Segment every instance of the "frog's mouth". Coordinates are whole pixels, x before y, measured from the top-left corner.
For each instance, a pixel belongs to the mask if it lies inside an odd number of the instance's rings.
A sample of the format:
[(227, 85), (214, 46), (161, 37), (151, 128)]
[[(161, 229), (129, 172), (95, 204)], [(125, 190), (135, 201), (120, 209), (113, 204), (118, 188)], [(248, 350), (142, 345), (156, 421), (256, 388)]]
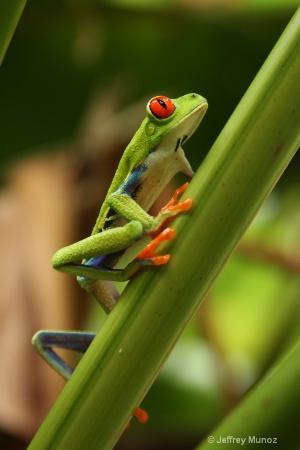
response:
[(184, 174), (190, 178), (193, 178), (194, 173), (187, 159), (186, 159), (182, 145), (190, 138), (197, 128), (202, 120), (208, 107), (207, 102), (204, 102), (195, 108), (189, 115), (187, 120), (185, 118), (176, 125), (175, 131), (178, 137), (175, 143), (174, 148), (174, 153), (178, 153), (178, 158), (181, 162), (181, 170)]
[(182, 138), (178, 138), (175, 148), (174, 152), (177, 152), (178, 148), (180, 148), (180, 146), (182, 146), (184, 142), (188, 139), (188, 135), (184, 135)]
[(179, 136), (176, 142), (174, 150), (176, 152), (180, 146), (190, 138), (198, 127), (204, 116), (208, 107), (208, 102), (204, 102), (199, 105), (189, 114), (188, 118), (183, 118), (176, 126), (176, 131)]

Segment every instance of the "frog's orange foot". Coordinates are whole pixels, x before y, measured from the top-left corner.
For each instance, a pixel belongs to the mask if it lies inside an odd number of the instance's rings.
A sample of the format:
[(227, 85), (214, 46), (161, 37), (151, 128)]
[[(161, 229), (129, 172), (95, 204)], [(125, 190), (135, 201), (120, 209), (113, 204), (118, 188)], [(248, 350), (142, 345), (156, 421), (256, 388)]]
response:
[(187, 198), (187, 199), (180, 203), (178, 203), (178, 200), (181, 195), (185, 192), (189, 184), (187, 181), (186, 183), (176, 190), (170, 201), (160, 210), (160, 213), (167, 210), (179, 210), (186, 211), (190, 209), (192, 205), (192, 200), (191, 198)]
[(174, 237), (175, 233), (174, 229), (170, 228), (166, 228), (147, 245), (135, 258), (135, 260), (139, 260), (145, 265), (162, 265), (167, 263), (170, 258), (170, 254), (162, 255), (156, 255), (155, 251), (158, 245), (163, 241), (172, 239)]
[[(188, 211), (192, 206), (192, 200), (191, 198), (187, 198), (182, 202), (172, 205), (171, 205), (165, 210), (173, 211), (177, 211), (181, 212)], [(160, 211), (164, 210), (165, 207)]]
[(143, 409), (139, 407), (135, 409), (134, 415), (140, 423), (144, 424), (145, 423), (148, 421), (148, 412)]
[[(143, 424), (147, 422), (148, 420), (148, 413), (144, 410), (141, 408), (139, 407), (134, 411), (133, 416), (135, 416), (139, 422)], [(126, 429), (130, 428), (130, 422), (126, 425)]]
[(157, 217), (162, 213), (169, 211), (171, 212), (170, 217), (166, 218), (158, 229), (151, 233), (150, 234), (152, 238), (153, 238), (159, 234), (164, 227), (168, 219), (169, 218), (181, 212), (183, 212), (187, 211), (192, 207), (192, 203), (193, 203), (191, 198), (188, 198), (183, 201), (179, 203), (178, 202), (179, 197), (185, 192), (189, 184), (187, 181), (186, 183), (176, 190), (170, 201), (160, 210), (156, 217)]

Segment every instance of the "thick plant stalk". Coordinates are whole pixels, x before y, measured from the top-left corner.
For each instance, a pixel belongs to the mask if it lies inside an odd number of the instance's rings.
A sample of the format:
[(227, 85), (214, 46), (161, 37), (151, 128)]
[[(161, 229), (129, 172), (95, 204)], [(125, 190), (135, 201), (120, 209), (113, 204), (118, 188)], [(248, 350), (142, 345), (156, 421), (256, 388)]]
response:
[(127, 286), (120, 300), (109, 316), (31, 444), (30, 449), (102, 449), (111, 449), (118, 439), (135, 408), (140, 403), (175, 344), (263, 202), (270, 192), (295, 152), (299, 142), (300, 108), (299, 103), (300, 55), (300, 9), (292, 20), (196, 174), (187, 193), (194, 201), (193, 210), (175, 220), (172, 225), (176, 231), (176, 239), (167, 247), (173, 257), (166, 266), (144, 270)]
[(26, 3), (26, 0), (1, 0), (0, 5), (0, 64), (1, 64), (13, 34), (21, 15)]

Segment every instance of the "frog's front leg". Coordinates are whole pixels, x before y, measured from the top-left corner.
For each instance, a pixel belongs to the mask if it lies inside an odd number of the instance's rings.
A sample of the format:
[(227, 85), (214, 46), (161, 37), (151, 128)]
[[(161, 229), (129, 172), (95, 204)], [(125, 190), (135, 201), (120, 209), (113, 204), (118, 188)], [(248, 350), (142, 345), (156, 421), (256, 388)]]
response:
[(154, 251), (160, 242), (167, 239), (172, 239), (175, 234), (174, 230), (170, 228), (163, 229), (168, 219), (179, 213), (187, 211), (192, 207), (192, 198), (187, 198), (182, 202), (178, 202), (179, 198), (186, 190), (189, 184), (188, 182), (176, 190), (170, 201), (162, 208), (154, 219), (155, 220), (161, 220), (161, 223), (157, 229), (149, 233), (153, 239), (139, 254), (135, 259), (140, 261), (144, 265), (150, 264), (155, 265), (165, 264), (170, 259), (170, 255), (157, 256)]
[(111, 208), (115, 211), (117, 211), (120, 216), (125, 218), (129, 221), (137, 219), (142, 225), (144, 232), (150, 235), (155, 235), (159, 233), (168, 219), (177, 215), (190, 209), (192, 205), (192, 199), (188, 198), (182, 202), (178, 202), (179, 197), (186, 189), (189, 183), (185, 183), (182, 187), (176, 190), (172, 198), (165, 207), (163, 207), (155, 217), (148, 214), (127, 192), (127, 185), (122, 186), (108, 197), (108, 202)]
[(187, 198), (183, 201), (179, 203), (179, 197), (185, 192), (189, 185), (189, 182), (185, 182), (179, 189), (178, 187), (170, 200), (165, 206), (161, 208), (159, 212), (155, 217), (155, 220), (161, 216), (167, 215), (158, 229), (150, 233), (152, 237), (157, 236), (162, 230), (165, 225), (166, 221), (171, 217), (179, 213), (187, 211), (192, 207), (192, 198)]

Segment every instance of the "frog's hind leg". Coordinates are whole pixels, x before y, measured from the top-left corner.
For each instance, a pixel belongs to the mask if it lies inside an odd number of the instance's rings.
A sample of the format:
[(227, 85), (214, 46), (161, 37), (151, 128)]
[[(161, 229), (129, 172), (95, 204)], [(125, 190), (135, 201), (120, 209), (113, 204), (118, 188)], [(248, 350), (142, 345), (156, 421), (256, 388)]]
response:
[(67, 380), (68, 380), (73, 372), (73, 370), (53, 349), (54, 347), (76, 351), (81, 353), (85, 353), (95, 336), (95, 333), (90, 332), (66, 331), (62, 331), (42, 330), (35, 334), (32, 339), (32, 343), (37, 352), (41, 355), (44, 360), (62, 376)]
[[(53, 347), (76, 351), (81, 353), (85, 353), (95, 336), (95, 333), (89, 332), (82, 332), (72, 331), (68, 332), (62, 331), (42, 330), (35, 334), (32, 339), (32, 343), (37, 352), (41, 355), (44, 360), (62, 376), (67, 380), (70, 378), (74, 370), (61, 358), (58, 355), (53, 349)], [(139, 407), (137, 407), (133, 414), (138, 420), (141, 423), (145, 423), (148, 419), (148, 415), (146, 411)], [(128, 423), (127, 428), (130, 427)]]
[(113, 282), (105, 280), (99, 280), (91, 279), (83, 277), (77, 277), (77, 281), (83, 289), (94, 297), (102, 307), (106, 313), (110, 312), (116, 304), (119, 297), (119, 293)]

